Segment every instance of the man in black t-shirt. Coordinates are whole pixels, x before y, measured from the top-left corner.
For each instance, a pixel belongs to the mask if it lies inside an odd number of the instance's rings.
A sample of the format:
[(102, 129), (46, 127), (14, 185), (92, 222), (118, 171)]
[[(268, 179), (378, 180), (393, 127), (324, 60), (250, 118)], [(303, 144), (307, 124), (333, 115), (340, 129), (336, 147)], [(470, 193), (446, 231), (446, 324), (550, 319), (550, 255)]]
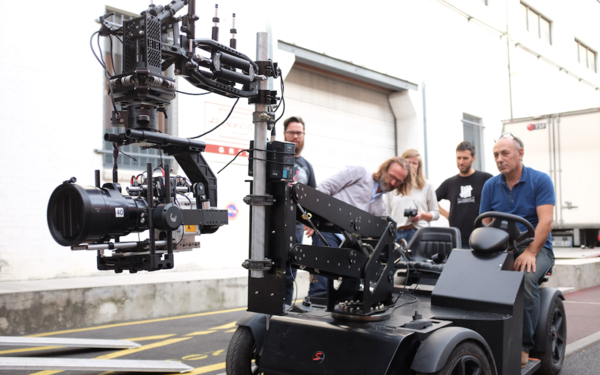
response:
[[(312, 165), (305, 159), (301, 155), (304, 146), (305, 124), (301, 117), (294, 116), (284, 120), (284, 141), (295, 143), (295, 160), (293, 180), (296, 182), (305, 184), (316, 189), (316, 183), (314, 171)], [(297, 270), (290, 267), (286, 270), (286, 280), (285, 303), (289, 305), (292, 303), (294, 287), (294, 282)], [(298, 243), (303, 243), (304, 227), (301, 223), (297, 223), (295, 233), (296, 239)], [(320, 283), (326, 288), (326, 279)], [(311, 283), (311, 290), (314, 289)]]
[(449, 200), (451, 204), (449, 213), (440, 206), (440, 213), (449, 220), (450, 226), (458, 228), (461, 232), (462, 248), (470, 248), (469, 243), (469, 238), (474, 228), (474, 221), (479, 214), (479, 210), (481, 199), (481, 193), (485, 182), (493, 176), (485, 172), (476, 171), (472, 166), (475, 161), (475, 149), (474, 145), (467, 141), (463, 141), (458, 146), (456, 150), (457, 166), (459, 170), (459, 174), (444, 181), (438, 188), (436, 192), (438, 202), (443, 199)]

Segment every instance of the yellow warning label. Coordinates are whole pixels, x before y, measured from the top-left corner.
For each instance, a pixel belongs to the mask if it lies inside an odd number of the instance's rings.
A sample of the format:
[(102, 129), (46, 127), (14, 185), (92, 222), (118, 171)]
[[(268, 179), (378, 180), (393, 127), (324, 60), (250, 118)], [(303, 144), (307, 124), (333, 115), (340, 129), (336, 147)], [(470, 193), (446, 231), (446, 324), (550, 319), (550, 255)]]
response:
[(195, 225), (185, 225), (185, 232), (193, 233), (197, 232), (197, 226)]

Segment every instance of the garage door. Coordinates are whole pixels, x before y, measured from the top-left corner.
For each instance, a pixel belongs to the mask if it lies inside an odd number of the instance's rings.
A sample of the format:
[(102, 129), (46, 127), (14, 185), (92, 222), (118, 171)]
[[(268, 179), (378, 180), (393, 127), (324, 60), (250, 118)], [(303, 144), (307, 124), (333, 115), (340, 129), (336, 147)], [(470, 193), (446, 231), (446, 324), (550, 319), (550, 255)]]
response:
[(285, 98), (286, 108), (284, 117), (301, 116), (306, 124), (305, 148), (302, 154), (314, 167), (318, 183), (347, 165), (362, 165), (374, 171), (384, 160), (395, 155), (395, 146), (394, 117), (389, 105), (387, 96), (390, 91), (367, 84), (363, 84), (322, 72), (300, 67), (296, 64), (285, 79)]

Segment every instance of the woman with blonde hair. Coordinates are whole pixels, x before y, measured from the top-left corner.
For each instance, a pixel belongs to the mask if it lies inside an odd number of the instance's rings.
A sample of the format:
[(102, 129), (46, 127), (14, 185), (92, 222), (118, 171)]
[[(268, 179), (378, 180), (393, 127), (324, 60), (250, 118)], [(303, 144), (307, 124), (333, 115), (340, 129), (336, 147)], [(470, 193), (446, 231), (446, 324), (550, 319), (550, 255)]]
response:
[[(410, 166), (412, 181), (412, 188), (409, 195), (405, 194), (400, 194), (395, 191), (385, 194), (383, 198), (387, 205), (388, 213), (397, 223), (397, 231), (396, 242), (405, 239), (408, 244), (418, 229), (429, 226), (429, 222), (439, 218), (439, 209), (434, 188), (430, 182), (426, 180), (423, 170), (423, 165), (421, 157), (419, 153), (416, 149), (408, 149), (402, 154), (402, 158), (406, 159)], [(412, 210), (411, 216), (404, 216), (407, 209)]]

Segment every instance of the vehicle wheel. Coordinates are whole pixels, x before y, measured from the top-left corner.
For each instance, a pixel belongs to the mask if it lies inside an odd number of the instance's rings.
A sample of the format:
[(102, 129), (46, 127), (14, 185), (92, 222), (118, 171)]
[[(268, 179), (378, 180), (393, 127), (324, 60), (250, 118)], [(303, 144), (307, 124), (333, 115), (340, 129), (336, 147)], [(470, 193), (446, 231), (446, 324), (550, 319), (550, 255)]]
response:
[(541, 363), (541, 369), (535, 374), (546, 375), (557, 375), (561, 370), (565, 357), (567, 333), (566, 316), (563, 302), (561, 298), (556, 297), (552, 304), (548, 312), (547, 326), (545, 327), (546, 341), (543, 345), (546, 350), (539, 352), (534, 352), (530, 353), (530, 357), (540, 359)]
[(226, 358), (226, 375), (254, 375), (261, 374), (258, 367), (259, 359), (257, 346), (254, 337), (250, 328), (243, 326), (239, 326), (233, 336), (228, 347)]
[[(472, 342), (467, 341), (460, 344), (453, 350), (443, 368), (434, 374), (437, 375), (493, 375), (493, 373), (487, 356), (480, 346)], [(421, 373), (417, 373), (417, 375), (426, 375)]]

